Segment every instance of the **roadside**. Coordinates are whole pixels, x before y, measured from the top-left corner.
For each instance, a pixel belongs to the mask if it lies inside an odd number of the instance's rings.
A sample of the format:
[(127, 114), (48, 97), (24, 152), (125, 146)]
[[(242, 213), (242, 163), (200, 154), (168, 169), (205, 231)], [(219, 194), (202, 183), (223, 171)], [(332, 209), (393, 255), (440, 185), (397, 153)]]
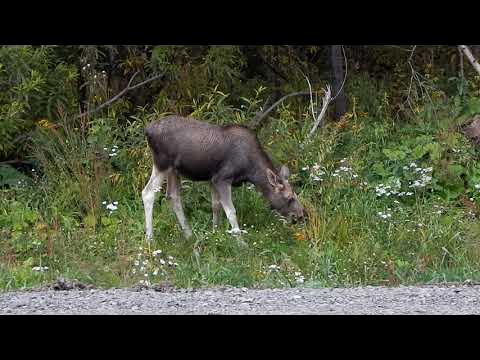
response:
[(201, 289), (175, 289), (167, 287), (154, 289), (112, 289), (104, 290), (73, 287), (72, 290), (55, 290), (51, 289), (41, 290), (8, 292), (0, 294), (0, 314), (480, 314), (480, 285), (463, 285), (404, 286), (394, 288), (378, 287), (343, 288), (326, 288), (314, 289), (302, 288), (280, 289), (215, 288)]

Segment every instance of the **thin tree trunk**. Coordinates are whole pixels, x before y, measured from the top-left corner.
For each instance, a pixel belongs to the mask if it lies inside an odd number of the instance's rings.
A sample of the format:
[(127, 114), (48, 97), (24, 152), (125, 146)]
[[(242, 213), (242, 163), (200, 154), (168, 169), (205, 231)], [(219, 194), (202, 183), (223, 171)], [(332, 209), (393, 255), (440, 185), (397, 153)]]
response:
[(466, 45), (457, 45), (467, 58), (479, 75), (480, 73), (480, 65), (470, 50)]
[(480, 56), (480, 45), (472, 45), (472, 51), (475, 57), (475, 58), (479, 58)]
[[(342, 54), (342, 45), (331, 45), (330, 50), (331, 54), (330, 55), (332, 73), (333, 81), (333, 89), (332, 93), (337, 94), (334, 103), (334, 110), (335, 108), (334, 117), (337, 121), (339, 119), (346, 113), (347, 105), (347, 100), (342, 86), (345, 74), (344, 67), (344, 58)], [(342, 91), (339, 93), (340, 89)]]

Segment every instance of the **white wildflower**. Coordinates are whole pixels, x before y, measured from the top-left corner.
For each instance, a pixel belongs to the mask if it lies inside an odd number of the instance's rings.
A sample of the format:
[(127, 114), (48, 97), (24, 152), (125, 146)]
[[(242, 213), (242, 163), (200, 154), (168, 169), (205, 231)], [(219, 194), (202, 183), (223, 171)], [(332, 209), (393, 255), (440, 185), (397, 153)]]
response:
[(32, 271), (39, 272), (43, 272), (48, 270), (49, 268), (46, 266), (34, 266), (36, 267), (32, 267)]
[(271, 271), (276, 271), (280, 270), (280, 266), (274, 264), (269, 266), (268, 265), (268, 269), (273, 270)]
[(109, 203), (106, 207), (106, 209), (113, 211), (118, 209), (118, 207), (112, 203), (110, 205)]
[(392, 214), (391, 216), (391, 213), (385, 212), (378, 212), (377, 215), (383, 219), (391, 218)]

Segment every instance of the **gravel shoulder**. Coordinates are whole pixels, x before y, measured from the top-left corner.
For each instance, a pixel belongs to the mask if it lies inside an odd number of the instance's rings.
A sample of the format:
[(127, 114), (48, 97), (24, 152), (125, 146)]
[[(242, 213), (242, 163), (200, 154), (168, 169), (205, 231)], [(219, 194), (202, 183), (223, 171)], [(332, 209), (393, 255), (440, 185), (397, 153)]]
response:
[(392, 288), (381, 287), (331, 288), (310, 289), (306, 288), (282, 289), (212, 288), (206, 289), (165, 289), (160, 291), (131, 289), (34, 290), (0, 293), (0, 314), (480, 314), (480, 285), (444, 285), (440, 286), (404, 286)]

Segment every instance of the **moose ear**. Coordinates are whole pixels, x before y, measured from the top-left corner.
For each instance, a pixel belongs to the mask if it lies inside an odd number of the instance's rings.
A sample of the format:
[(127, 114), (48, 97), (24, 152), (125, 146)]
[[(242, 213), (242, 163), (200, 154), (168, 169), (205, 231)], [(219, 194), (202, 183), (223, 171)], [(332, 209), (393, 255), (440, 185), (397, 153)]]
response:
[(279, 172), (279, 176), (280, 176), (282, 180), (287, 180), (290, 175), (290, 172), (287, 166), (283, 165), (282, 165)]
[(281, 184), (279, 177), (271, 170), (267, 168), (266, 171), (267, 178), (270, 184), (274, 187), (279, 187)]

